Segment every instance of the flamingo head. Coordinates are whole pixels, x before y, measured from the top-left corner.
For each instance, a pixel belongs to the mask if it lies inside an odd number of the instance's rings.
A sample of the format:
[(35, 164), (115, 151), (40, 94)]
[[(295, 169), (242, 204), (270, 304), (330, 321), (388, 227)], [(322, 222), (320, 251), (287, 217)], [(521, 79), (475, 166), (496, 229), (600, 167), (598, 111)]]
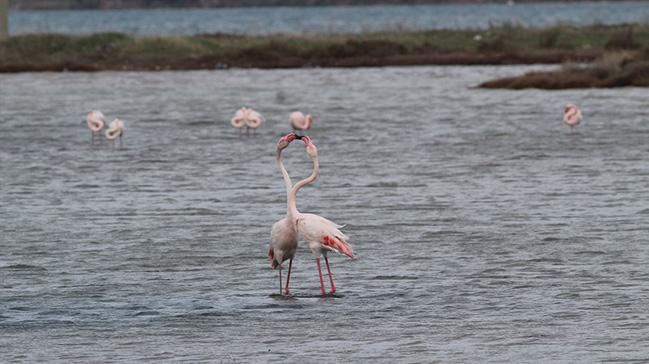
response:
[(281, 138), (278, 142), (277, 148), (278, 150), (282, 150), (286, 148), (293, 140), (297, 139), (297, 137), (295, 133), (291, 132)]
[(301, 139), (305, 145), (307, 153), (313, 158), (317, 158), (317, 150), (316, 146), (312, 142), (309, 136), (302, 136)]
[(572, 104), (569, 104), (565, 105), (564, 109), (564, 113), (566, 113), (572, 109), (576, 109), (577, 107), (576, 105), (571, 103)]

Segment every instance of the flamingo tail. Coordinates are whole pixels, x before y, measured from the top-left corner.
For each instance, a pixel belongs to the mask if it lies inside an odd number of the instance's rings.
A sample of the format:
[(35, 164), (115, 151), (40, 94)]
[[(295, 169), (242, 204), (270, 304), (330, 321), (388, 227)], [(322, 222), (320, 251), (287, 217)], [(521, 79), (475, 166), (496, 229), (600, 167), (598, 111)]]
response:
[(272, 248), (270, 250), (269, 248), (268, 257), (270, 258), (271, 262), (271, 267), (274, 269), (279, 265), (275, 259), (274, 258), (274, 252)]
[(323, 244), (333, 250), (339, 253), (344, 254), (350, 257), (350, 258), (354, 258), (353, 254), (353, 250), (350, 244), (345, 241), (343, 237), (337, 236), (325, 236), (323, 240)]

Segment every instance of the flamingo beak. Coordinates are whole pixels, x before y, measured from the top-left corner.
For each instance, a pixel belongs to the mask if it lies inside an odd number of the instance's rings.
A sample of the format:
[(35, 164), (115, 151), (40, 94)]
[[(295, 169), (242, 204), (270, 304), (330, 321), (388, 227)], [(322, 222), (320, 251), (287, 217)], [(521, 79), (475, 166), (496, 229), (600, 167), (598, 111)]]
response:
[(292, 142), (292, 141), (296, 139), (296, 135), (293, 133), (289, 133), (280, 139), (280, 143), (282, 142), (286, 142), (286, 146)]

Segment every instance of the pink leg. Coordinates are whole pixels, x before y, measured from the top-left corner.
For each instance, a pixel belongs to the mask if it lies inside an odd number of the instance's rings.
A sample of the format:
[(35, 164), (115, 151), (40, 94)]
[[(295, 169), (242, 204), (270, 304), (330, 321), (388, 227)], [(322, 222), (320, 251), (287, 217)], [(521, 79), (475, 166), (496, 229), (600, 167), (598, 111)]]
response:
[(326, 255), (324, 256), (326, 264), (331, 285), (331, 289), (330, 293), (334, 295), (336, 291), (335, 286), (333, 281), (331, 272), (330, 267), (327, 256)]
[(279, 282), (280, 296), (282, 293), (282, 279), (281, 270), (282, 268), (281, 263), (278, 268), (279, 268)]
[(321, 292), (323, 296), (326, 295), (324, 285), (321, 269), (320, 260), (318, 257), (316, 260), (316, 262), (319, 274), (319, 276), (321, 287)]
[(288, 271), (286, 284), (285, 289), (285, 294), (288, 295), (289, 295), (289, 287), (290, 277), (292, 266), (292, 259), (290, 259), (289, 263), (289, 267)]

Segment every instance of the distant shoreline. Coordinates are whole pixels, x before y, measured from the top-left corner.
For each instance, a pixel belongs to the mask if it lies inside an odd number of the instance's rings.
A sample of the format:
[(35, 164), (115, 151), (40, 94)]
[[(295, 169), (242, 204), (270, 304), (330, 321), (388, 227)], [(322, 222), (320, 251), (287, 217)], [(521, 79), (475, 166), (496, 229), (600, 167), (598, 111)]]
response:
[(498, 65), (586, 63), (604, 58), (593, 71), (573, 66), (562, 73), (535, 75), (524, 82), (515, 78), (485, 83), (481, 87), (494, 88), (524, 88), (528, 87), (551, 88), (641, 86), (649, 84), (649, 77), (642, 78), (649, 60), (649, 25), (596, 25), (584, 27), (558, 26), (539, 29), (507, 25), (483, 30), (439, 30), (415, 32), (392, 32), (334, 35), (294, 35), (242, 36), (221, 34), (167, 37), (138, 37), (117, 33), (102, 33), (84, 36), (49, 34), (15, 35), (0, 43), (0, 72), (85, 71), (123, 70), (128, 71), (187, 70), (241, 68), (366, 67), (429, 65)]
[[(159, 0), (155, 1), (145, 0), (131, 0), (127, 1), (119, 0), (12, 0), (10, 4), (10, 9), (15, 10), (107, 10), (130, 9), (153, 9), (214, 8), (257, 7), (297, 7), (320, 6), (365, 6), (388, 5), (411, 5), (486, 4), (507, 4), (508, 0), (183, 0)], [(536, 3), (559, 2), (559, 0), (515, 0), (515, 3)], [(591, 0), (569, 0), (561, 2), (594, 2)], [(641, 0), (626, 0), (630, 1), (643, 1)]]

